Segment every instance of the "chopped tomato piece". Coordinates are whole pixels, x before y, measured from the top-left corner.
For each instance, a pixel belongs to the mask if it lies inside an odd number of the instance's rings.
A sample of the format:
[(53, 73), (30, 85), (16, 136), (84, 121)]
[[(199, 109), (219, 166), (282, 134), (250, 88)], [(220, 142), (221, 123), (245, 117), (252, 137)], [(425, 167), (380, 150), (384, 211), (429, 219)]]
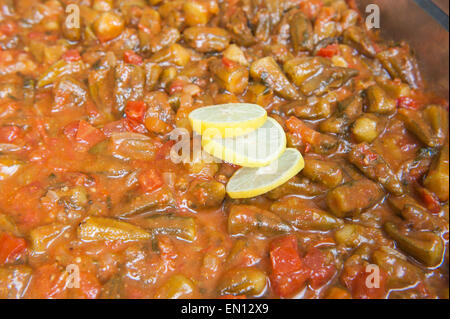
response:
[(60, 269), (56, 263), (54, 264), (50, 264), (44, 265), (36, 269), (34, 273), (33, 272), (33, 277), (28, 290), (32, 293), (26, 297), (36, 299), (55, 299), (59, 298), (63, 299), (67, 297), (67, 291), (65, 288), (67, 280), (67, 273)]
[(163, 185), (163, 181), (161, 175), (154, 169), (149, 169), (144, 171), (139, 175), (138, 179), (141, 186), (144, 192), (149, 193), (159, 188)]
[(74, 297), (80, 299), (95, 299), (99, 296), (101, 289), (101, 285), (97, 278), (92, 274), (88, 272), (82, 271), (80, 273), (79, 288), (74, 289)]
[(332, 44), (320, 49), (317, 54), (318, 56), (331, 58), (332, 57), (335, 55), (339, 54), (339, 45), (337, 44)]
[(142, 122), (144, 118), (145, 113), (147, 109), (147, 106), (145, 102), (141, 101), (128, 101), (125, 109), (125, 113), (128, 119), (130, 119), (138, 122)]
[(128, 50), (124, 52), (124, 61), (127, 63), (137, 65), (142, 65), (143, 61), (142, 57), (137, 54), (131, 50)]
[(133, 132), (137, 133), (144, 134), (148, 133), (148, 131), (145, 126), (145, 125), (137, 121), (127, 118), (126, 117), (124, 124), (126, 128), (126, 131)]
[(441, 210), (440, 202), (436, 195), (428, 190), (417, 183), (415, 185), (415, 189), (417, 193), (421, 199), (426, 208), (432, 213), (439, 213)]
[(310, 19), (312, 19), (316, 17), (319, 13), (319, 12), (323, 5), (323, 2), (320, 0), (311, 0), (309, 1), (303, 1), (301, 2), (299, 7), (302, 12)]
[(272, 267), (271, 282), (273, 284), (274, 290), (280, 297), (290, 297), (294, 294), (299, 292), (304, 286), (308, 278), (308, 273), (303, 266), (302, 261), (298, 253), (297, 240), (295, 236), (287, 236), (276, 240), (272, 243), (270, 251), (270, 258)]
[(183, 91), (183, 88), (186, 86), (187, 82), (181, 79), (175, 79), (175, 80), (171, 82), (169, 89), (169, 93), (172, 94)]
[(378, 159), (378, 155), (370, 150), (367, 144), (360, 144), (358, 147), (360, 152), (365, 155), (364, 161), (366, 164), (370, 164), (369, 163), (377, 160)]
[(7, 263), (14, 262), (19, 256), (23, 254), (27, 247), (26, 241), (22, 238), (16, 237), (12, 235), (7, 233), (3, 233), (0, 237), (0, 266)]
[(225, 57), (223, 57), (222, 60), (223, 65), (227, 68), (231, 68), (235, 66), (236, 64), (237, 63)]
[(381, 269), (379, 269), (379, 279), (377, 283), (373, 283), (369, 277), (372, 273), (364, 270), (359, 272), (351, 284), (351, 290), (353, 298), (362, 299), (381, 299), (385, 297), (386, 293), (386, 283), (387, 277), (385, 272)]
[(86, 150), (87, 150), (104, 140), (106, 138), (102, 131), (94, 127), (87, 122), (85, 121), (80, 121), (76, 137), (76, 141), (80, 144), (84, 145)]
[(170, 156), (170, 152), (172, 148), (176, 143), (174, 140), (170, 140), (170, 141), (165, 142), (161, 148), (158, 151), (155, 157), (156, 160), (166, 159), (169, 154)]
[(399, 108), (404, 108), (414, 110), (418, 109), (419, 107), (418, 103), (413, 99), (410, 97), (401, 97), (397, 99), (397, 104)]
[(289, 273), (294, 272), (298, 270), (302, 267), (302, 262), (298, 250), (297, 240), (295, 236), (287, 236), (276, 240), (272, 243), (270, 252), (270, 256), (272, 267), (275, 272), (282, 273)]
[(101, 130), (94, 127), (86, 121), (81, 120), (81, 121), (74, 122), (68, 125), (64, 128), (64, 133), (68, 139), (77, 144), (76, 150), (82, 152), (86, 152), (91, 148), (105, 139), (106, 137)]
[(63, 132), (63, 133), (67, 138), (73, 142), (75, 142), (75, 140), (79, 125), (79, 121), (74, 121), (76, 122), (73, 122), (64, 127)]
[(0, 35), (10, 36), (14, 34), (17, 34), (18, 30), (18, 24), (14, 21), (6, 21), (0, 24)]
[(327, 263), (325, 256), (323, 252), (316, 248), (312, 248), (307, 253), (303, 260), (304, 265), (310, 270), (310, 277), (309, 282), (312, 288), (317, 289), (326, 284), (333, 276), (336, 272), (336, 267)]
[(7, 143), (12, 142), (16, 139), (18, 138), (20, 132), (20, 128), (16, 126), (3, 126), (5, 127), (0, 127), (0, 143)]
[(81, 60), (81, 57), (78, 51), (74, 49), (73, 49), (66, 51), (63, 55), (63, 59), (67, 62), (75, 62)]

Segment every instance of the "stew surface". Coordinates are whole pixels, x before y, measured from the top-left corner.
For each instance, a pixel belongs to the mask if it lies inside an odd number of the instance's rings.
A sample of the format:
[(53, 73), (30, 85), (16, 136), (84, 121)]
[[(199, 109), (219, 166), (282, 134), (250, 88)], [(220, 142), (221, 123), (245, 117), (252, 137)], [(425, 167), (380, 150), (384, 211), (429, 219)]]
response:
[[(448, 298), (448, 210), (449, 188), (448, 101), (426, 91), (414, 56), (406, 43), (387, 43), (366, 29), (353, 1), (335, 0), (20, 0), (0, 0), (0, 298), (444, 298)], [(170, 132), (177, 127), (191, 130), (187, 115), (198, 107), (233, 102), (247, 102), (262, 105), (285, 129), (289, 146), (300, 149), (306, 161), (304, 170), (284, 185), (264, 195), (244, 200), (233, 200), (226, 196), (225, 185), (238, 167), (227, 163), (174, 163), (169, 154), (176, 141), (170, 140)]]

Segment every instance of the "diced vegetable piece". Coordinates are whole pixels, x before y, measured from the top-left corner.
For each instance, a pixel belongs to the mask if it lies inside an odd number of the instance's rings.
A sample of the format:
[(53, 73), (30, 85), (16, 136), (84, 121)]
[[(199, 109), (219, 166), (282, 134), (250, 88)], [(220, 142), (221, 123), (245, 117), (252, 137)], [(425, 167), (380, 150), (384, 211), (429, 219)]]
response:
[(210, 163), (202, 161), (194, 161), (196, 162), (188, 163), (186, 165), (188, 170), (191, 176), (192, 175), (198, 177), (209, 178), (213, 178), (216, 173), (217, 173), (219, 169), (219, 165), (216, 163)]
[(362, 143), (355, 146), (349, 154), (349, 161), (359, 168), (366, 176), (380, 183), (390, 192), (395, 195), (401, 195), (404, 193), (404, 189), (403, 185), (399, 179), (394, 173), (390, 167), (382, 157), (381, 155), (377, 153), (366, 143)]
[(439, 200), (439, 199), (436, 194), (435, 194), (426, 188), (421, 186), (420, 184), (416, 183), (414, 186), (415, 191), (423, 204), (430, 212), (435, 214), (440, 212), (441, 210), (441, 206)]
[(279, 217), (271, 212), (248, 205), (233, 205), (230, 209), (228, 220), (228, 232), (232, 235), (245, 235), (251, 233), (264, 234), (262, 235), (269, 236), (279, 234), (288, 233), (293, 229)]
[(146, 91), (150, 91), (154, 90), (158, 83), (158, 81), (163, 70), (162, 67), (155, 63), (149, 62), (148, 62), (144, 64), (145, 74), (145, 85)]
[(375, 244), (378, 244), (386, 246), (391, 242), (385, 238), (385, 235), (381, 229), (363, 225), (355, 224), (345, 223), (343, 227), (335, 232), (334, 238), (337, 244), (342, 245), (349, 248), (357, 248), (357, 253), (361, 253), (365, 255), (364, 260), (369, 258), (370, 247)]
[(32, 270), (30, 267), (23, 265), (0, 267), (0, 299), (18, 299), (22, 298), (25, 291), (27, 287), (32, 274)]
[(342, 183), (343, 178), (343, 174), (338, 164), (334, 162), (330, 161), (316, 159), (312, 157), (305, 157), (305, 167), (301, 173), (313, 181), (318, 182), (332, 189)]
[(338, 103), (338, 107), (336, 113), (332, 116), (319, 124), (320, 131), (327, 133), (331, 133), (340, 134), (345, 133), (350, 124), (362, 114), (363, 104), (362, 98), (358, 95), (354, 95)]
[(392, 289), (399, 289), (409, 285), (412, 282), (416, 282), (423, 279), (424, 273), (420, 268), (407, 261), (405, 257), (397, 251), (390, 249), (386, 247), (382, 247), (374, 252), (372, 256), (375, 263), (382, 269), (386, 272), (389, 287), (392, 287)]
[(185, 66), (190, 60), (190, 54), (188, 50), (179, 44), (175, 43), (168, 47), (163, 49), (156, 53), (150, 58), (150, 62), (159, 63), (171, 63), (180, 66)]
[(236, 295), (259, 296), (263, 294), (267, 286), (267, 278), (266, 274), (262, 271), (258, 269), (254, 268), (236, 268), (238, 269), (233, 269), (226, 272), (219, 281), (218, 288), (220, 295)]
[[(405, 195), (400, 197), (396, 197), (390, 196), (388, 199), (389, 204), (393, 207), (395, 211), (401, 215), (412, 227), (413, 229), (420, 230), (426, 229), (431, 230), (439, 229), (440, 227), (438, 222), (433, 215), (428, 212), (426, 208), (422, 206), (412, 197), (408, 195)], [(440, 205), (436, 205), (439, 207), (435, 212), (440, 212)]]
[(270, 258), (272, 269), (272, 273), (270, 277), (274, 290), (280, 297), (290, 297), (294, 294), (297, 293), (304, 287), (309, 274), (305, 269), (302, 261), (299, 255), (297, 240), (295, 236), (289, 235), (274, 240), (270, 246)]
[(378, 85), (393, 98), (397, 99), (409, 97), (411, 93), (411, 89), (408, 84), (404, 83), (402, 83), (399, 79), (393, 80), (391, 80), (383, 78), (377, 78), (376, 80)]
[(156, 299), (191, 299), (195, 290), (195, 285), (193, 281), (186, 277), (182, 275), (173, 275), (160, 287), (158, 289), (154, 297)]
[(194, 208), (204, 208), (219, 207), (222, 203), (225, 197), (226, 193), (225, 186), (221, 183), (214, 180), (209, 181), (201, 182), (194, 182), (189, 189), (189, 207)]
[(119, 63), (116, 67), (114, 71), (115, 84), (114, 89), (115, 106), (115, 111), (122, 113), (128, 101), (139, 101), (143, 99), (144, 86), (145, 80), (145, 75), (143, 67), (133, 64)]
[(338, 143), (337, 139), (333, 136), (328, 135), (320, 133), (311, 128), (298, 118), (291, 116), (286, 122), (286, 126), (288, 130), (300, 138), (306, 149), (307, 146), (311, 147), (314, 153), (323, 154), (329, 154), (336, 150)]
[(410, 52), (409, 47), (405, 46), (403, 47), (397, 47), (391, 48), (385, 51), (378, 53), (376, 57), (380, 60), (386, 70), (388, 71), (392, 78), (400, 78), (403, 82), (408, 83), (411, 88), (417, 89), (423, 86), (423, 83), (416, 59), (412, 56)]
[(62, 59), (53, 64), (49, 69), (40, 76), (36, 86), (39, 88), (51, 84), (55, 82), (65, 76), (79, 73), (84, 70), (85, 66), (82, 60), (72, 62), (68, 62)]
[(88, 93), (86, 88), (84, 84), (70, 76), (64, 76), (54, 84), (53, 90), (54, 94), (54, 99), (55, 103), (52, 107), (52, 112), (56, 112), (64, 110), (71, 107), (75, 108), (83, 106), (87, 101), (88, 97)]
[(425, 178), (424, 182), (424, 186), (431, 191), (437, 195), (439, 199), (443, 202), (448, 201), (449, 197), (449, 147), (448, 142), (441, 150), (439, 155), (434, 161), (430, 170)]
[(0, 236), (0, 266), (5, 264), (15, 262), (25, 251), (27, 247), (27, 244), (24, 238), (17, 237), (8, 233), (2, 233)]
[(155, 215), (144, 219), (141, 224), (144, 228), (154, 235), (163, 234), (171, 235), (175, 236), (180, 239), (185, 241), (192, 242), (196, 240), (197, 236), (197, 225), (195, 219), (190, 217), (183, 217), (171, 215)]
[(335, 239), (337, 243), (343, 245), (347, 247), (358, 247), (362, 243), (366, 241), (364, 236), (366, 228), (363, 226), (355, 224), (346, 224), (335, 233)]
[(143, 64), (143, 60), (142, 57), (133, 51), (131, 50), (126, 50), (124, 53), (124, 62), (127, 63), (137, 65), (141, 65)]
[(230, 61), (237, 63), (243, 66), (248, 66), (249, 64), (245, 55), (241, 48), (235, 44), (232, 44), (228, 46), (228, 47), (223, 53), (223, 57), (229, 60)]
[[(332, 58), (333, 63), (337, 66), (340, 66), (333, 62), (337, 59), (335, 58), (340, 58), (341, 60), (341, 57), (337, 57), (340, 51), (339, 46), (337, 43), (333, 43), (321, 48), (317, 51), (317, 56), (328, 58)], [(348, 65), (345, 61), (345, 67), (349, 66)]]
[(293, 195), (314, 196), (322, 194), (327, 191), (325, 190), (328, 188), (320, 184), (314, 183), (310, 180), (304, 177), (295, 176), (284, 184), (266, 194), (267, 197), (273, 200), (276, 200), (288, 195)]
[(185, 40), (187, 44), (195, 49), (200, 52), (220, 52), (226, 49), (230, 41), (230, 37), (228, 32), (224, 29), (216, 27), (190, 27), (184, 31), (183, 35)]
[(448, 111), (441, 106), (437, 105), (429, 105), (423, 110), (423, 114), (424, 118), (430, 125), (437, 141), (439, 146), (444, 144), (445, 141), (448, 136), (449, 128), (449, 116)]
[(77, 144), (77, 150), (83, 152), (87, 152), (91, 148), (106, 139), (106, 138), (102, 131), (94, 127), (86, 121), (80, 120), (78, 126), (74, 140)]
[(144, 124), (148, 130), (154, 132), (158, 134), (165, 134), (172, 130), (175, 117), (175, 114), (169, 103), (168, 96), (162, 92), (156, 91), (150, 93), (146, 95), (144, 99), (147, 105), (147, 110), (145, 114)]
[(351, 290), (353, 298), (358, 299), (385, 299), (387, 291), (386, 282), (387, 277), (384, 271), (381, 268), (378, 273), (378, 285), (369, 285), (367, 284), (369, 280), (374, 280), (371, 278), (374, 274), (370, 271), (366, 271), (365, 267), (359, 267), (359, 270), (352, 279), (351, 283), (348, 285)]
[(189, 0), (184, 3), (183, 8), (185, 15), (186, 24), (190, 26), (202, 25), (206, 25), (210, 18), (210, 12), (206, 1), (193, 0)]
[(298, 229), (313, 230), (321, 230), (326, 231), (338, 227), (342, 222), (334, 216), (318, 208), (314, 203), (309, 200), (303, 199), (296, 197), (286, 197), (272, 204), (270, 210), (277, 215)]
[(124, 217), (133, 217), (140, 216), (162, 212), (168, 212), (176, 208), (176, 202), (171, 192), (166, 185), (150, 193), (146, 193), (136, 196), (135, 193), (125, 196), (125, 200), (114, 207), (112, 214), (113, 216)]
[(308, 98), (306, 103), (295, 101), (288, 104), (284, 106), (284, 108), (293, 110), (293, 114), (297, 117), (303, 119), (310, 119), (310, 120), (326, 118), (331, 114), (331, 103), (325, 98), (318, 97), (320, 98), (310, 97), (312, 98)]
[(256, 61), (252, 63), (250, 71), (251, 76), (255, 79), (261, 81), (271, 88), (277, 93), (281, 96), (287, 99), (292, 100), (296, 100), (301, 98), (301, 96), (296, 89), (289, 81), (273, 57), (266, 57)]
[(361, 180), (352, 181), (339, 186), (328, 193), (327, 198), (327, 204), (333, 214), (340, 218), (347, 217), (357, 216), (364, 210), (374, 205), (380, 200), (382, 199), (384, 193), (380, 187), (375, 183), (367, 179), (359, 179)]
[(313, 28), (311, 22), (302, 12), (297, 12), (292, 18), (290, 24), (290, 32), (292, 44), (296, 52), (301, 51), (310, 51), (313, 49), (314, 41), (314, 37)]
[(399, 117), (405, 124), (406, 128), (410, 131), (421, 141), (428, 146), (433, 147), (439, 147), (443, 145), (448, 132), (448, 113), (442, 107), (431, 105), (425, 109), (422, 113), (414, 110), (402, 108), (398, 110)]
[(255, 38), (253, 35), (252, 31), (249, 26), (249, 22), (246, 14), (242, 8), (237, 7), (235, 11), (229, 19), (225, 19), (225, 26), (232, 35), (235, 41), (238, 45), (245, 46), (249, 46), (255, 43)]
[(147, 107), (144, 101), (128, 101), (125, 108), (125, 113), (127, 117), (128, 118), (132, 120), (140, 122), (143, 120)]
[(151, 238), (151, 234), (139, 227), (125, 222), (110, 218), (96, 217), (89, 217), (83, 221), (78, 228), (78, 239), (88, 242), (95, 241), (121, 241), (125, 242), (134, 241), (147, 240)]
[(240, 94), (244, 92), (248, 85), (249, 73), (248, 69), (244, 66), (233, 62), (229, 63), (224, 63), (223, 59), (214, 59), (210, 61), (209, 66), (210, 71), (214, 74), (218, 83), (221, 88), (226, 90), (234, 94)]
[(284, 65), (284, 70), (289, 77), (297, 86), (301, 88), (302, 93), (307, 96), (316, 95), (322, 95), (334, 89), (339, 88), (345, 84), (352, 78), (360, 73), (355, 69), (333, 66), (330, 61), (325, 58), (319, 57), (301, 57), (288, 60)]
[(399, 213), (403, 210), (406, 205), (412, 205), (421, 207), (420, 206), (420, 205), (414, 198), (409, 195), (404, 195), (402, 196), (389, 196), (388, 198), (388, 202), (393, 209), (397, 212)]
[(269, 105), (273, 100), (274, 96), (273, 90), (272, 90), (264, 85), (259, 83), (254, 83), (256, 84), (250, 84), (247, 89), (246, 96), (248, 98), (248, 102), (252, 103), (257, 104), (264, 107)]
[(381, 114), (386, 114), (393, 113), (396, 108), (396, 100), (390, 97), (381, 87), (377, 85), (373, 85), (366, 90), (367, 97), (368, 101), (368, 112), (376, 113)]
[(48, 251), (52, 244), (53, 244), (59, 239), (67, 232), (70, 227), (66, 225), (60, 224), (50, 224), (33, 229), (30, 233), (31, 247), (33, 253), (38, 255), (43, 254)]
[(365, 114), (360, 117), (354, 122), (351, 130), (357, 142), (365, 142), (370, 143), (376, 139), (382, 131), (380, 125), (380, 119), (376, 115), (372, 114)]
[(113, 133), (108, 146), (110, 152), (116, 157), (120, 159), (148, 160), (154, 159), (154, 157), (160, 145), (155, 141), (151, 138), (145, 135), (141, 134), (128, 132), (122, 133)]
[(105, 42), (113, 39), (119, 36), (123, 31), (125, 26), (124, 21), (121, 17), (114, 13), (110, 12), (105, 12), (98, 17), (98, 19), (94, 22), (93, 27), (94, 32), (97, 37), (101, 42)]
[(429, 267), (434, 267), (440, 264), (442, 260), (444, 251), (445, 250), (443, 241), (439, 236), (431, 232), (410, 232), (406, 233), (398, 228), (398, 226), (390, 222), (384, 223), (384, 229), (389, 236), (394, 239), (400, 248), (424, 264)]
[(147, 193), (150, 193), (161, 187), (163, 185), (163, 181), (161, 176), (157, 170), (155, 169), (149, 169), (142, 171), (139, 175), (138, 180), (140, 185), (143, 191)]
[(372, 42), (366, 33), (362, 28), (355, 26), (351, 26), (345, 30), (343, 34), (343, 42), (357, 49), (361, 53), (370, 57), (374, 57), (377, 53), (374, 47)]

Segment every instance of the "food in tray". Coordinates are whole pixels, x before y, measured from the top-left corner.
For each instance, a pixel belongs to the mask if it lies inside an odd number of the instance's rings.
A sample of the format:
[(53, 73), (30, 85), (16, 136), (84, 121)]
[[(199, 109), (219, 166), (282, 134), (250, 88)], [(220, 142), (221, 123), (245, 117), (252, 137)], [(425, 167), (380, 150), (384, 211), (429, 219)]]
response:
[[(448, 130), (448, 101), (433, 94), (433, 83), (424, 83), (415, 57), (407, 43), (388, 43), (366, 28), (354, 1), (334, 0), (60, 0), (0, 1), (0, 298), (448, 298), (449, 165)], [(66, 284), (76, 268), (79, 288)], [(183, 150), (188, 155), (181, 161), (172, 160)], [(79, 21), (71, 14), (79, 10)]]

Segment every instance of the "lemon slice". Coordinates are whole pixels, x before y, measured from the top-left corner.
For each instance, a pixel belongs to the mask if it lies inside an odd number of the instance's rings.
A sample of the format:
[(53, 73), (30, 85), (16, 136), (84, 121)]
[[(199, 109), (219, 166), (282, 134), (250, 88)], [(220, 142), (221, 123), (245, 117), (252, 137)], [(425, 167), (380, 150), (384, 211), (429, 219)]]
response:
[(255, 168), (242, 168), (235, 172), (229, 181), (226, 187), (226, 191), (231, 198), (251, 198), (268, 192), (280, 186), (299, 173), (304, 167), (304, 160), (301, 154), (297, 149), (291, 148), (287, 148), (280, 158), (267, 167)]
[(246, 167), (261, 167), (266, 166), (281, 156), (286, 148), (286, 136), (284, 131), (280, 124), (274, 119), (269, 117), (263, 126), (246, 135), (229, 138), (211, 138), (207, 136), (203, 136), (202, 141), (202, 146), (206, 152), (226, 162)]
[(189, 115), (189, 119), (194, 130), (196, 132), (202, 135), (208, 135), (226, 137), (233, 137), (246, 134), (261, 127), (265, 122), (267, 118), (267, 113), (265, 109), (260, 106), (255, 104), (239, 103), (231, 103), (225, 104), (204, 107), (192, 111)]

